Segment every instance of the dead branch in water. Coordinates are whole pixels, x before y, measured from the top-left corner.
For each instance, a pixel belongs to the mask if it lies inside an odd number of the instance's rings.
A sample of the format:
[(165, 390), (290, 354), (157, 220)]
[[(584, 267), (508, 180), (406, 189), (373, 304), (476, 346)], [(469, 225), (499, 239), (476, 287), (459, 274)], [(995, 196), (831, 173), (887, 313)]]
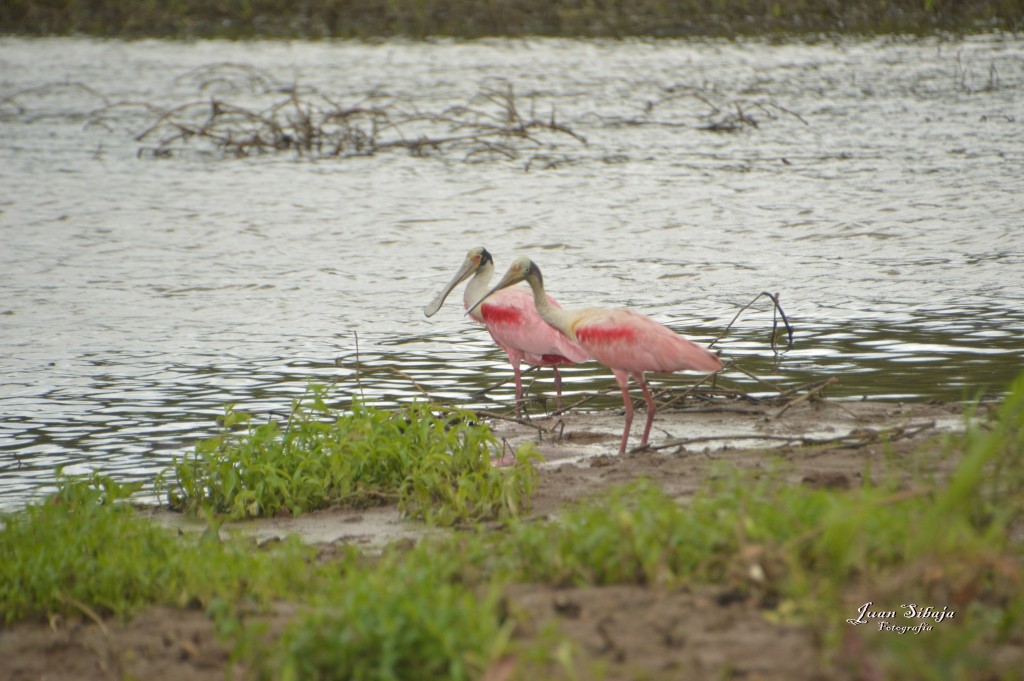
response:
[(200, 91), (221, 90), (236, 92), (266, 92), (283, 87), (267, 73), (251, 65), (233, 62), (220, 62), (197, 67), (177, 77), (175, 83), (192, 82)]
[(109, 100), (104, 94), (85, 84), (77, 82), (57, 82), (26, 88), (4, 96), (0, 98), (0, 121), (7, 116), (3, 108), (10, 108), (13, 114), (19, 116), (27, 114), (29, 110), (22, 100), (30, 99), (36, 101), (50, 97), (61, 98), (68, 91), (78, 91), (102, 101), (105, 105), (109, 105)]
[[(755, 110), (759, 112), (763, 120), (773, 120), (779, 118), (778, 113), (785, 113), (809, 127), (809, 122), (799, 114), (771, 100), (752, 100), (745, 98), (730, 99), (716, 89), (705, 86), (672, 86), (664, 88), (665, 95), (657, 99), (645, 101), (642, 115), (629, 118), (604, 118), (607, 123), (625, 126), (648, 126), (678, 128), (689, 128), (711, 132), (736, 132), (746, 128), (760, 128), (760, 122), (750, 111)], [(690, 104), (697, 103), (696, 109)]]
[(743, 312), (750, 308), (760, 297), (765, 296), (772, 300), (774, 306), (772, 332), (770, 343), (773, 351), (778, 355), (777, 339), (779, 330), (778, 325), (778, 318), (780, 317), (785, 326), (787, 334), (787, 341), (786, 350), (791, 349), (793, 344), (793, 329), (779, 301), (779, 293), (773, 294), (764, 290), (739, 310), (727, 326), (707, 347), (713, 346), (719, 341), (724, 338)]
[[(585, 146), (587, 139), (556, 119), (554, 108), (544, 117), (535, 114), (535, 103), (531, 98), (526, 112), (510, 83), (501, 88), (485, 86), (468, 103), (432, 113), (420, 111), (415, 104), (380, 95), (368, 95), (348, 106), (314, 88), (278, 84), (272, 77), (252, 67), (228, 62), (195, 69), (180, 77), (177, 82), (194, 84), (203, 98), (156, 111), (156, 119), (135, 137), (142, 144), (138, 154), (165, 158), (190, 145), (200, 151), (209, 150), (228, 156), (243, 157), (288, 151), (309, 158), (343, 158), (372, 155), (385, 150), (404, 149), (417, 156), (460, 149), (467, 160), (484, 156), (517, 159), (525, 152), (548, 150), (556, 146), (554, 139), (567, 137)], [(103, 119), (104, 109), (94, 113), (95, 119)]]

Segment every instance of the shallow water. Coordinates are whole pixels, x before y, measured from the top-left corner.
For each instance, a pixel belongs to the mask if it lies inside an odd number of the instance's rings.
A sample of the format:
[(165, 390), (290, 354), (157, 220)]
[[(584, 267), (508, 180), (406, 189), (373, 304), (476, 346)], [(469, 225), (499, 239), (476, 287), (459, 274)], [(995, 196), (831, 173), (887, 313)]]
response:
[[(901, 400), (960, 400), (1002, 390), (1019, 369), (1024, 349), (1024, 210), (1020, 178), (1024, 172), (1024, 42), (984, 35), (961, 41), (848, 41), (785, 45), (743, 42), (549, 40), (371, 44), (336, 42), (112, 42), (71, 39), (0, 39), (0, 288), (0, 507), (15, 507), (51, 485), (56, 466), (78, 473), (96, 469), (130, 479), (149, 479), (210, 432), (227, 403), (263, 415), (284, 413), (311, 381), (334, 382), (340, 404), (356, 393), (381, 406), (430, 395), (475, 407), (506, 407), (511, 393), (510, 372), (501, 352), (461, 312), (461, 290), (430, 320), (421, 311), (474, 245), (487, 246), (501, 271), (516, 254), (529, 254), (542, 266), (549, 291), (565, 305), (629, 305), (708, 343), (761, 291), (777, 292), (795, 328), (794, 348), (776, 357), (769, 346), (773, 310), (764, 298), (746, 311), (716, 347), (763, 380), (789, 386), (836, 376), (830, 395)], [(538, 133), (541, 145), (518, 144), (515, 158), (452, 149), (419, 156), (397, 149), (362, 158), (316, 160), (284, 154), (229, 160), (196, 143), (169, 158), (153, 158), (134, 137), (156, 121), (152, 110), (212, 97), (264, 106), (282, 96), (202, 81), (194, 69), (225, 62), (262, 71), (283, 86), (298, 84), (353, 104), (366, 98), (433, 113), (464, 104), (498, 115), (478, 94), (512, 85), (521, 114), (556, 119), (587, 139)], [(612, 386), (608, 372), (587, 364), (565, 372), (568, 394)], [(701, 129), (738, 111), (757, 122), (730, 133)], [(722, 381), (753, 393), (767, 388), (733, 372)], [(536, 391), (551, 391), (550, 372), (541, 372)]]

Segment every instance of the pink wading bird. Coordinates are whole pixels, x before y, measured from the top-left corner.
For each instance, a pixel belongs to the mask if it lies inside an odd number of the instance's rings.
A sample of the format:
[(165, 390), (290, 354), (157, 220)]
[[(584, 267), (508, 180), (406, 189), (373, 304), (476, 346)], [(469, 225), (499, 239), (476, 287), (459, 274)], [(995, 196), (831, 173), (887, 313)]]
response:
[(626, 413), (619, 453), (625, 452), (634, 412), (628, 389), (628, 375), (632, 376), (642, 389), (647, 405), (647, 417), (640, 446), (647, 444), (656, 408), (655, 403), (644, 378), (644, 371), (667, 373), (685, 370), (716, 372), (723, 366), (715, 354), (683, 337), (652, 319), (625, 308), (608, 308), (562, 309), (551, 305), (546, 296), (540, 270), (529, 258), (521, 257), (514, 261), (504, 276), (489, 294), (524, 280), (532, 287), (537, 310), (546, 322), (577, 343), (595, 360), (611, 369), (622, 392)]
[[(428, 318), (436, 313), (453, 289), (472, 274), (474, 275), (464, 292), (464, 304), (475, 321), (485, 325), (496, 344), (506, 352), (513, 368), (516, 388), (516, 416), (520, 414), (523, 392), (520, 365), (524, 358), (529, 364), (553, 367), (557, 394), (557, 405), (561, 408), (561, 379), (557, 366), (587, 361), (588, 356), (580, 347), (544, 322), (538, 313), (532, 295), (522, 287), (485, 294), (494, 272), (493, 258), (484, 247), (476, 247), (469, 251), (462, 265), (453, 278), (423, 311)], [(553, 299), (546, 298), (545, 303), (556, 310), (559, 306)]]

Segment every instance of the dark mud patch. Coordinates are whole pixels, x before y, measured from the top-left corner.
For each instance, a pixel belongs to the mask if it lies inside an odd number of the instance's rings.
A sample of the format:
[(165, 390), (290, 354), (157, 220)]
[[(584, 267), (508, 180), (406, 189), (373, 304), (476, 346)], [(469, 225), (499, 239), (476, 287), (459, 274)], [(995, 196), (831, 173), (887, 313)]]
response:
[(509, 606), (522, 623), (520, 636), (540, 636), (546, 626), (554, 626), (573, 643), (583, 677), (619, 681), (638, 679), (709, 679), (724, 678), (805, 680), (835, 678), (835, 671), (819, 665), (813, 633), (807, 628), (771, 623), (756, 604), (731, 590), (715, 588), (672, 590), (626, 585), (556, 589), (535, 585), (518, 585), (508, 589)]
[(108, 621), (101, 624), (90, 619), (55, 619), (48, 623), (23, 623), (0, 631), (0, 678), (15, 681), (48, 681), (144, 679), (148, 681), (222, 681), (229, 666), (230, 647), (216, 635), (212, 621), (200, 610), (153, 608), (124, 623)]

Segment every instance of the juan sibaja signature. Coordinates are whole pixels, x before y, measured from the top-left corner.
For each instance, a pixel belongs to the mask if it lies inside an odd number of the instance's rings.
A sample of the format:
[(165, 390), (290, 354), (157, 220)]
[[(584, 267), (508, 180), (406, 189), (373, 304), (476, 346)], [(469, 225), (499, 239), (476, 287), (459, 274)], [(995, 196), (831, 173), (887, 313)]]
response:
[[(904, 604), (900, 606), (902, 613), (892, 610), (871, 610), (873, 602), (866, 602), (858, 609), (856, 618), (847, 619), (848, 623), (854, 625), (877, 623), (880, 631), (890, 631), (900, 634), (911, 633), (918, 634), (924, 631), (931, 631), (932, 627), (929, 621), (937, 623), (954, 618), (956, 612), (946, 607), (939, 609), (929, 606), (921, 607), (916, 604)], [(897, 623), (900, 616), (906, 620), (920, 620), (915, 626), (901, 625)]]

